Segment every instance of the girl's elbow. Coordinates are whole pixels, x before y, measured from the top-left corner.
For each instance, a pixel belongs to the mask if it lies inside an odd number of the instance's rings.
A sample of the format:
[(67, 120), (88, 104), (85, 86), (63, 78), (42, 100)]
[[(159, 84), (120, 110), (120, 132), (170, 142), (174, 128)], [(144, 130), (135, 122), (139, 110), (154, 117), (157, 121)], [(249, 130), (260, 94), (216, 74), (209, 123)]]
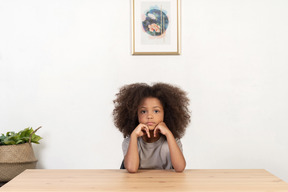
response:
[(134, 168), (128, 167), (125, 169), (130, 173), (136, 173), (138, 170), (138, 168)]
[(183, 172), (185, 169), (185, 167), (181, 167), (183, 168), (176, 168), (178, 169), (175, 168), (174, 170), (179, 173)]
[(184, 171), (186, 166), (186, 161), (184, 164), (179, 166), (175, 166), (174, 169), (176, 172), (183, 172)]
[(133, 165), (135, 164), (127, 163), (125, 166), (126, 170), (130, 173), (136, 173), (138, 170), (138, 166)]

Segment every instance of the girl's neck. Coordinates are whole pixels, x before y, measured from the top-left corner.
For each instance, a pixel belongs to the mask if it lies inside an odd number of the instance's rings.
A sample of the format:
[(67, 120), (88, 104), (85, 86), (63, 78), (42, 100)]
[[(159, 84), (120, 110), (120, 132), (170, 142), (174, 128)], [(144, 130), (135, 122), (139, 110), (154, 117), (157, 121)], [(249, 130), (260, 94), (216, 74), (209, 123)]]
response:
[(151, 130), (149, 131), (150, 135), (150, 139), (147, 135), (147, 134), (143, 136), (142, 137), (143, 140), (148, 143), (152, 143), (158, 141), (160, 138), (160, 134), (158, 133), (157, 132), (155, 138), (154, 135), (154, 130)]

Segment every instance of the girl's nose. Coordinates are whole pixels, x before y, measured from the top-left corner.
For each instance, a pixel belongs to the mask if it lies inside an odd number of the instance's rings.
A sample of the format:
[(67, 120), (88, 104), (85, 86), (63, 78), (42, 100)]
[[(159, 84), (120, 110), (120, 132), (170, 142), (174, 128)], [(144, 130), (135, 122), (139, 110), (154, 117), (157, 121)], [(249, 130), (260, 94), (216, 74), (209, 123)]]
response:
[(153, 117), (153, 116), (150, 112), (147, 117), (149, 118), (147, 119), (152, 119)]

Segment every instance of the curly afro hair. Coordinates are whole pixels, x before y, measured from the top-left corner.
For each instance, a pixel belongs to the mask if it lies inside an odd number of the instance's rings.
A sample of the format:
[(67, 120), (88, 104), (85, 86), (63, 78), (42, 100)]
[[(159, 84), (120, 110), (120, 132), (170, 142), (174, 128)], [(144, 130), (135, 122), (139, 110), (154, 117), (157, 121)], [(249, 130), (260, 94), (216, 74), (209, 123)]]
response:
[(190, 122), (190, 113), (188, 108), (189, 104), (189, 100), (187, 96), (186, 92), (175, 86), (169, 84), (163, 83), (157, 83), (150, 86), (145, 83), (136, 83), (123, 86), (120, 90), (116, 95), (116, 99), (113, 101), (115, 106), (113, 113), (114, 123), (117, 128), (122, 132), (124, 137), (130, 136), (133, 131), (139, 124), (138, 119), (137, 111), (139, 105), (143, 99), (149, 97), (153, 97), (159, 99), (163, 106), (164, 112), (164, 121), (167, 126), (173, 134), (175, 138), (180, 138), (184, 135), (186, 128)]

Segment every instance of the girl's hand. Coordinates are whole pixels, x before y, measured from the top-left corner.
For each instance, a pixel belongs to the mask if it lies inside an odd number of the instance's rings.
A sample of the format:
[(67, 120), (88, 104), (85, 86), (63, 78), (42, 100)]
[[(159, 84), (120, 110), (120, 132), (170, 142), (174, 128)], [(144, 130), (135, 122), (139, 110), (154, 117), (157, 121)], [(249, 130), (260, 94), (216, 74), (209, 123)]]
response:
[(146, 135), (147, 133), (147, 135), (150, 139), (150, 136), (149, 129), (147, 125), (143, 124), (140, 123), (134, 130), (131, 135), (136, 135), (136, 137), (140, 137)]
[(171, 132), (164, 122), (161, 122), (155, 127), (154, 132), (154, 137), (156, 137), (157, 133), (158, 132), (159, 132), (167, 137), (167, 134), (172, 134)]
[(172, 133), (169, 129), (164, 122), (161, 122), (155, 127), (154, 132), (154, 136), (156, 136), (158, 131), (159, 132), (166, 136), (170, 152), (171, 161), (174, 168), (176, 172), (181, 172), (185, 169), (186, 165), (186, 162), (182, 152), (177, 144), (177, 143)]

